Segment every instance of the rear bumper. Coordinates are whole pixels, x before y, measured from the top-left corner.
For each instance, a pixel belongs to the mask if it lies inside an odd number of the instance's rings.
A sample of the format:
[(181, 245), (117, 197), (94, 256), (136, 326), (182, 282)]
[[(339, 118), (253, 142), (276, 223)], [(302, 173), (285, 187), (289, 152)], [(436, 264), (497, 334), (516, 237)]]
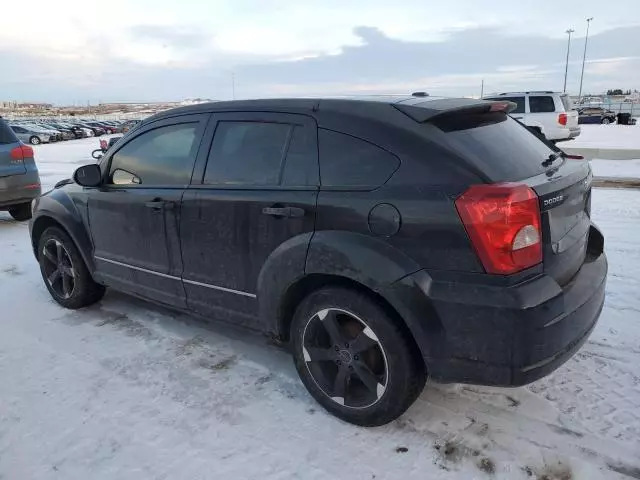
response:
[(579, 127), (574, 127), (563, 129), (562, 134), (558, 137), (560, 138), (554, 138), (553, 140), (557, 142), (563, 141), (567, 141), (572, 140), (579, 136), (581, 132), (581, 127), (577, 126)]
[(550, 277), (541, 273), (514, 285), (501, 285), (495, 282), (472, 281), (467, 277), (458, 281), (453, 276), (445, 280), (421, 271), (394, 284), (395, 306), (409, 325), (424, 357), (431, 377), (437, 381), (502, 386), (517, 386), (529, 383), (549, 374), (571, 358), (587, 339), (596, 324), (604, 303), (607, 268), (607, 260), (603, 248), (603, 238), (596, 226), (591, 227), (589, 242), (589, 251), (586, 261), (570, 283), (561, 287)]
[(39, 176), (37, 172), (29, 171), (24, 174), (5, 177), (0, 178), (0, 209), (6, 209), (12, 206), (30, 202), (41, 194), (41, 189)]

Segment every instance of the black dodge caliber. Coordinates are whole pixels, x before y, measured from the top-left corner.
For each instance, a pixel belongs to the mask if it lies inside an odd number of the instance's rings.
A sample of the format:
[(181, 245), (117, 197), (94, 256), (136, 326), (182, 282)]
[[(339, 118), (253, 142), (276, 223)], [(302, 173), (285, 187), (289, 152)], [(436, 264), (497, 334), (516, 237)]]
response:
[(225, 321), (266, 332), (289, 346), (299, 375), (312, 396), (328, 410), (346, 421), (367, 426), (385, 424), (402, 414), (419, 395), (428, 376), (436, 381), (506, 386), (524, 385), (552, 372), (575, 353), (593, 330), (604, 302), (607, 267), (603, 236), (590, 219), (592, 173), (587, 161), (570, 158), (542, 141), (508, 115), (513, 103), (409, 96), (371, 99), (292, 99), (219, 102), (175, 109), (152, 116), (110, 148), (98, 164), (87, 165), (35, 202), (30, 236), (46, 287), (57, 302), (68, 308), (79, 308), (101, 300), (105, 286), (213, 320)]

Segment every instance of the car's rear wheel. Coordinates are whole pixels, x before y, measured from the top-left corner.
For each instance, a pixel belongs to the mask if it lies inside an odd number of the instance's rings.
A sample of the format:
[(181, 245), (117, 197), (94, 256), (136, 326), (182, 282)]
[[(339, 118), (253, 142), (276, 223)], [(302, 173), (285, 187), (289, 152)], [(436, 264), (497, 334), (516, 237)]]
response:
[(30, 144), (34, 145), (38, 145), (41, 143), (41, 139), (37, 136), (31, 136), (29, 140)]
[(66, 308), (75, 309), (90, 305), (98, 301), (103, 297), (105, 290), (103, 286), (96, 283), (91, 276), (75, 244), (65, 232), (55, 227), (50, 227), (44, 231), (39, 241), (38, 250), (38, 257), (42, 276), (46, 286), (55, 301)]
[(16, 205), (9, 208), (9, 213), (15, 220), (20, 221), (24, 221), (29, 220), (32, 216), (31, 205), (29, 202), (24, 204)]
[(295, 365), (304, 384), (314, 398), (327, 410), (345, 421), (362, 426), (374, 426), (386, 424), (404, 413), (420, 394), (426, 380), (424, 366), (407, 331), (399, 322), (368, 295), (344, 288), (325, 288), (313, 292), (302, 301), (295, 312), (291, 327), (291, 340)]

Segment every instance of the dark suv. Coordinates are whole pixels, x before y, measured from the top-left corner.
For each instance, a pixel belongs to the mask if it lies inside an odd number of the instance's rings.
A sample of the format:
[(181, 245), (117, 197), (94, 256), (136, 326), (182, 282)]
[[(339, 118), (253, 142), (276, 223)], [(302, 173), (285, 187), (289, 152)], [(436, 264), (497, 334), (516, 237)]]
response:
[(175, 308), (263, 331), (290, 346), (300, 378), (316, 400), (337, 416), (359, 425), (381, 425), (401, 415), (422, 391), (427, 375), (437, 381), (509, 386), (526, 384), (553, 371), (577, 351), (594, 327), (603, 305), (607, 267), (602, 234), (590, 221), (591, 175), (589, 164), (550, 148), (507, 114), (513, 103), (405, 97), (373, 100), (304, 99), (219, 102), (175, 109), (150, 117), (111, 148), (98, 164), (80, 167), (69, 182), (42, 196), (35, 208), (30, 235), (46, 286), (56, 301), (71, 309), (98, 302), (107, 286)]
[(14, 132), (0, 116), (0, 210), (8, 210), (11, 216), (20, 221), (28, 220), (31, 216), (31, 201), (41, 193), (41, 187), (39, 175), (35, 162), (33, 149), (20, 141)]

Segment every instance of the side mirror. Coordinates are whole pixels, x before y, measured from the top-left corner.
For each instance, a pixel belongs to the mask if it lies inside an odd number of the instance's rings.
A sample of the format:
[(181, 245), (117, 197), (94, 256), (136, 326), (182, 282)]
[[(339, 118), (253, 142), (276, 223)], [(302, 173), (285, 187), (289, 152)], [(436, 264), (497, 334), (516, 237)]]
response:
[(80, 167), (74, 172), (73, 179), (77, 184), (86, 187), (95, 187), (99, 186), (102, 182), (102, 173), (99, 166), (96, 164), (91, 164)]

